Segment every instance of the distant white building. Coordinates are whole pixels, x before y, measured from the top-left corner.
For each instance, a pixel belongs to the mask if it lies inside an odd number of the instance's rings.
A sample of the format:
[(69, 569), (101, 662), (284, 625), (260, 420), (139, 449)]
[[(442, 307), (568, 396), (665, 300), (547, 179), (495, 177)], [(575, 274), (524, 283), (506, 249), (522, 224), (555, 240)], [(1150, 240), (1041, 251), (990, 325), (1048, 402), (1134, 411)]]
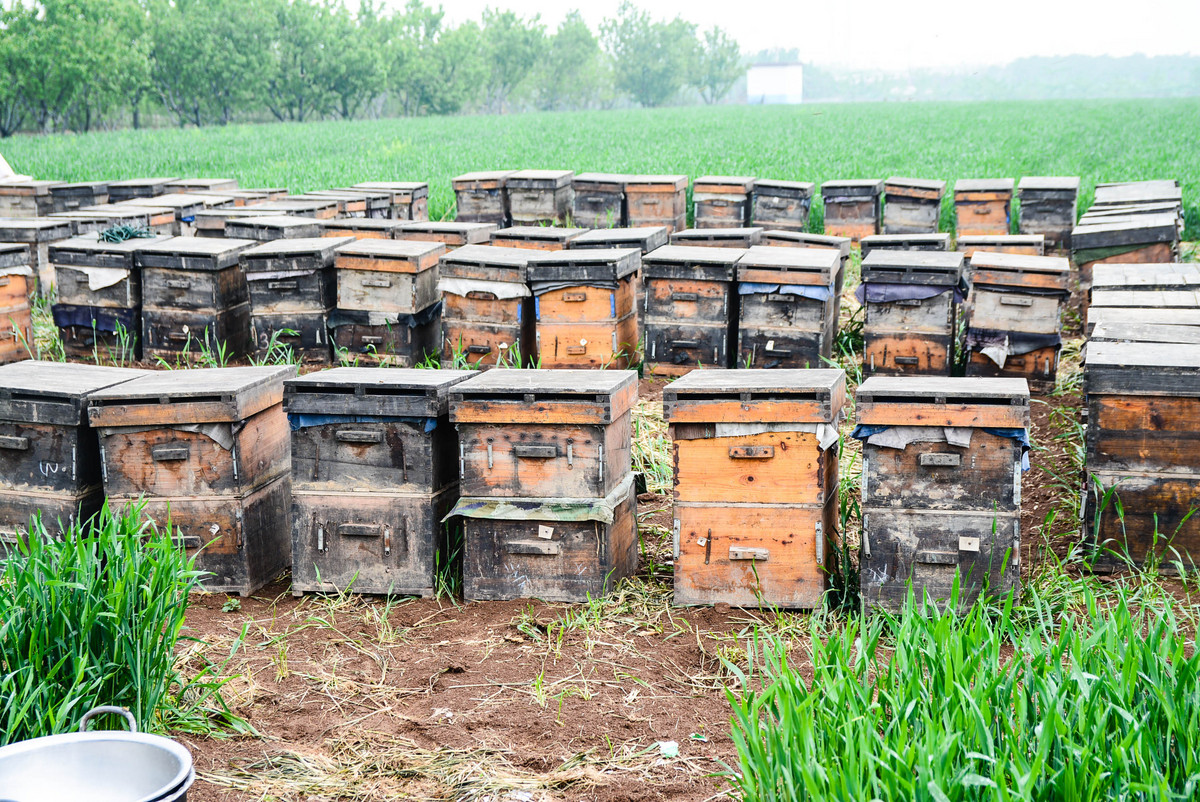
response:
[(802, 102), (803, 94), (803, 65), (799, 63), (761, 63), (752, 65), (747, 72), (747, 103), (752, 104), (798, 104)]

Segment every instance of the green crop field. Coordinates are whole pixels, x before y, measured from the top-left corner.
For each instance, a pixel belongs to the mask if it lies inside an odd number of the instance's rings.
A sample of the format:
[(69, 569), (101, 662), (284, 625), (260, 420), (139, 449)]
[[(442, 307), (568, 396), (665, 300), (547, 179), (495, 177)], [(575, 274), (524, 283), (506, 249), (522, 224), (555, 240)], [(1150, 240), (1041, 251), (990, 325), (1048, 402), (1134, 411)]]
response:
[(750, 175), (807, 181), (897, 175), (938, 178), (1079, 175), (1083, 180), (1082, 207), (1088, 203), (1095, 182), (1177, 177), (1184, 185), (1189, 239), (1200, 233), (1200, 148), (1195, 143), (1200, 124), (1200, 100), (814, 105), (786, 107), (721, 107), (232, 126), (221, 128), (104, 132), (82, 135), (16, 137), (0, 145), (15, 170), (39, 177), (73, 181), (156, 175), (234, 176), (245, 186), (283, 186), (303, 192), (368, 180), (429, 180), (431, 215), (441, 217), (452, 213), (451, 176), (468, 170), (541, 167), (580, 170)]

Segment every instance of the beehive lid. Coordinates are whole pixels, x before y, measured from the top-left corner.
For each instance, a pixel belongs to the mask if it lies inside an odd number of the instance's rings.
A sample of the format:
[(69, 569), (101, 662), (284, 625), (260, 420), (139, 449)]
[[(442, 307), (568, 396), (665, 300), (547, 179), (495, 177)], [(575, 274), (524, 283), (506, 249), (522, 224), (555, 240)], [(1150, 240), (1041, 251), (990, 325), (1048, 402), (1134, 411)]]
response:
[(660, 174), (656, 175), (646, 174), (627, 175), (626, 186), (628, 192), (632, 186), (635, 190), (648, 191), (658, 191), (669, 190), (678, 191), (687, 189), (688, 177), (685, 175), (670, 175)]
[(148, 189), (161, 193), (167, 184), (181, 180), (177, 177), (149, 177), (147, 178), (137, 178), (118, 181), (109, 183), (110, 191), (115, 188)]
[(962, 235), (957, 238), (957, 250), (962, 251), (970, 248), (1007, 247), (1025, 247), (1040, 248), (1044, 250), (1045, 238), (1044, 234), (1033, 234), (1019, 235), (1005, 234), (1001, 235)]
[(664, 226), (600, 229), (586, 231), (570, 241), (568, 247), (574, 249), (589, 248), (638, 247), (643, 254), (668, 244), (669, 238), (668, 229)]
[(153, 371), (126, 383), (97, 392), (90, 399), (89, 419), (93, 427), (123, 427), (228, 422), (240, 421), (282, 402), (284, 380), (297, 374), (294, 366), (236, 367)]
[(148, 242), (142, 247), (136, 249), (135, 260), (142, 267), (197, 270), (219, 270), (238, 265), (240, 253), (258, 244), (251, 240), (205, 237), (170, 237), (165, 239)]
[(411, 261), (420, 260), (425, 257), (436, 256), (445, 252), (444, 244), (435, 242), (408, 240), (370, 239), (353, 239), (337, 247), (337, 255), (369, 258), (374, 259), (390, 259)]
[(1177, 182), (1170, 180), (1152, 180), (1148, 181), (1120, 183), (1101, 183), (1096, 185), (1094, 196), (1094, 203), (1099, 206), (1110, 205), (1121, 205), (1145, 202), (1169, 202), (1180, 203), (1182, 199), (1182, 191)]
[(664, 417), (670, 423), (836, 423), (846, 400), (845, 372), (839, 369), (779, 370), (738, 369), (734, 370), (703, 370), (693, 371), (667, 385), (663, 392)]
[(204, 191), (223, 190), (235, 190), (239, 187), (237, 179), (231, 178), (189, 178), (171, 181), (166, 188), (186, 192), (198, 190)]
[(392, 236), (399, 238), (410, 236), (437, 237), (441, 242), (468, 244), (488, 242), (491, 234), (500, 228), (497, 224), (448, 221), (421, 221), (403, 223)]
[(43, 217), (41, 218), (0, 218), (0, 240), (8, 242), (26, 242), (33, 243), (63, 239), (70, 236), (71, 226), (68, 220)]
[(29, 264), (31, 256), (29, 245), (22, 243), (14, 243), (0, 242), (0, 269), (18, 267), (23, 267)]
[(512, 226), (492, 232), (491, 236), (493, 240), (502, 239), (523, 241), (564, 243), (586, 232), (589, 229), (542, 226)]
[(333, 198), (305, 197), (301, 196), (287, 196), (286, 198), (259, 204), (259, 208), (265, 208), (282, 213), (313, 214), (324, 212), (336, 212), (338, 208), (338, 201)]
[(726, 193), (737, 194), (748, 193), (754, 188), (756, 179), (752, 177), (742, 176), (715, 176), (710, 175), (697, 178), (693, 183), (693, 193), (707, 193), (722, 194)]
[(1181, 308), (1111, 307), (1088, 307), (1086, 320), (1088, 332), (1094, 327), (1104, 323), (1140, 323), (1158, 325), (1200, 326), (1200, 309)]
[(495, 369), (477, 375), (451, 388), (450, 420), (459, 423), (489, 423), (610, 424), (631, 411), (637, 395), (637, 371), (601, 370), (573, 370)]
[(279, 239), (257, 245), (242, 252), (241, 260), (246, 272), (267, 272), (277, 270), (306, 269), (319, 269), (333, 265), (335, 252), (339, 247), (355, 241), (353, 237), (317, 237), (307, 238)]
[(1169, 308), (1200, 309), (1200, 290), (1143, 290), (1107, 289), (1098, 291), (1093, 288), (1090, 300), (1090, 308), (1118, 307), (1133, 308)]
[(747, 251), (742, 248), (720, 248), (700, 246), (676, 245), (667, 245), (653, 251), (643, 257), (643, 265), (649, 275), (655, 274), (660, 269), (674, 273), (681, 271), (691, 271), (697, 273), (697, 277), (722, 280), (734, 280), (736, 271), (736, 264)]
[(519, 188), (544, 189), (558, 189), (570, 185), (574, 178), (575, 172), (568, 170), (556, 170), (528, 169), (518, 171), (508, 176), (505, 186)]
[(1172, 343), (1124, 342), (1090, 342), (1084, 361), (1084, 378), (1089, 394), (1153, 395), (1200, 397), (1200, 345)]
[(879, 283), (953, 286), (958, 284), (964, 267), (964, 257), (960, 252), (872, 250), (861, 263), (861, 275), (864, 283)]
[(955, 182), (954, 193), (1012, 193), (1015, 185), (1015, 180), (1011, 178), (984, 178), (980, 179), (960, 179)]
[(452, 179), (452, 185), (455, 190), (492, 189), (502, 187), (509, 176), (513, 175), (515, 171), (498, 170), (500, 171), (476, 171), (463, 174)]
[(17, 422), (68, 425), (80, 425), (86, 422), (86, 407), (88, 396), (97, 391), (148, 374), (145, 370), (98, 366), (85, 364), (27, 360), (0, 366), (0, 420)]
[(526, 281), (526, 272), (529, 261), (536, 252), (530, 249), (505, 247), (488, 245), (467, 245), (442, 255), (440, 262), (440, 277), (449, 277), (479, 280), (492, 280), (522, 283)]
[(399, 230), (403, 221), (381, 218), (337, 218), (319, 221), (322, 229), (326, 231), (370, 231), (388, 233)]
[(1176, 343), (1200, 345), (1200, 326), (1168, 325), (1141, 323), (1100, 323), (1093, 328), (1088, 342), (1129, 342)]
[(915, 193), (920, 197), (941, 198), (946, 190), (946, 181), (939, 179), (924, 179), (892, 176), (885, 181), (884, 192), (906, 195)]
[(274, 232), (286, 237), (300, 233), (310, 237), (318, 237), (321, 231), (321, 221), (315, 218), (280, 214), (273, 215), (247, 215), (231, 217), (226, 222), (226, 230), (235, 233), (241, 231), (263, 233)]
[(144, 209), (139, 210), (106, 205), (102, 207), (92, 207), (64, 212), (60, 212), (47, 216), (50, 219), (60, 219), (85, 223), (121, 223), (143, 227), (147, 226), (149, 218), (148, 210)]
[(611, 249), (581, 249), (534, 253), (528, 262), (527, 275), (529, 281), (576, 281), (580, 282), (597, 281), (608, 282), (617, 281), (638, 272), (641, 265), (641, 250), (631, 248), (615, 248)]
[(385, 188), (374, 188), (356, 186), (352, 187), (339, 187), (329, 191), (325, 194), (341, 193), (349, 197), (361, 197), (366, 199), (373, 205), (377, 205), (390, 203), (393, 193)]
[(575, 176), (574, 183), (577, 187), (582, 185), (589, 187), (610, 187), (618, 189), (623, 188), (628, 176), (623, 174), (592, 172), (585, 172)]
[(914, 233), (910, 234), (879, 234), (865, 236), (859, 241), (864, 254), (874, 249), (916, 249), (949, 251), (950, 235), (946, 233)]
[(170, 193), (148, 198), (131, 198), (122, 202), (122, 205), (140, 208), (160, 208), (173, 210), (185, 216), (187, 211), (195, 211), (205, 206), (208, 199), (203, 196), (181, 193)]
[(741, 282), (832, 287), (835, 283), (843, 265), (840, 254), (836, 250), (825, 248), (786, 248), (763, 246), (755, 246), (748, 249), (737, 264), (737, 278)]
[(1179, 216), (1182, 208), (1180, 204), (1168, 202), (1155, 202), (1124, 205), (1119, 205), (1091, 208), (1080, 218), (1079, 225), (1107, 222), (1123, 221), (1138, 215), (1168, 214)]
[(1194, 288), (1200, 289), (1200, 264), (1190, 263), (1171, 263), (1107, 264), (1101, 263), (1093, 266), (1092, 289), (1168, 290)]
[(806, 198), (811, 198), (815, 187), (814, 182), (770, 179), (756, 179), (754, 189), (755, 193), (759, 195)]
[(971, 259), (971, 280), (973, 285), (1024, 288), (1051, 289), (1069, 292), (1070, 265), (1068, 258), (1015, 254), (999, 252), (977, 251)]
[(57, 194), (72, 195), (82, 195), (107, 194), (109, 185), (107, 181), (90, 181), (88, 182), (74, 182), (57, 184), (50, 188), (51, 195)]
[(731, 242), (742, 243), (746, 248), (761, 241), (762, 234), (764, 229), (760, 227), (713, 227), (715, 228), (687, 229), (670, 234), (670, 244), (688, 245), (690, 243), (719, 242)]
[(850, 255), (852, 241), (849, 237), (782, 230), (767, 229), (763, 233), (763, 245), (779, 245), (783, 243), (788, 243), (784, 247), (800, 246), (805, 247), (830, 248), (839, 251), (843, 259)]
[(882, 191), (885, 183), (883, 179), (856, 179), (852, 180), (835, 180), (825, 181), (821, 186), (821, 193), (823, 198), (830, 199), (834, 198), (863, 196), (868, 197), (879, 195)]
[(400, 195), (423, 195), (428, 193), (428, 182), (420, 181), (367, 181), (355, 184), (354, 188), (378, 190), (383, 190)]
[(150, 238), (137, 238), (115, 243), (101, 240), (98, 233), (93, 232), (51, 244), (48, 249), (49, 261), (55, 265), (87, 267), (109, 267), (127, 269), (133, 269), (136, 253), (147, 245), (163, 242), (171, 238), (167, 236), (158, 236)]
[(447, 414), (450, 387), (477, 375), (476, 371), (463, 370), (385, 369), (366, 367), (339, 367), (287, 379), (284, 383), (284, 408), (291, 415), (370, 415), (394, 417), (441, 417)]
[(1172, 214), (1135, 215), (1109, 222), (1075, 226), (1071, 235), (1071, 246), (1074, 251), (1162, 242), (1174, 242), (1179, 239), (1178, 218)]
[(1081, 182), (1079, 177), (1075, 176), (1043, 177), (1039, 176), (1035, 177), (1026, 176), (1021, 178), (1017, 186), (1019, 195), (1030, 193), (1038, 195), (1061, 195), (1066, 198), (1071, 198), (1077, 195)]
[(1026, 379), (995, 378), (905, 377), (874, 377), (867, 379), (858, 389), (856, 396), (856, 423), (865, 425), (1010, 428), (1027, 428), (1030, 424), (1029, 391)]

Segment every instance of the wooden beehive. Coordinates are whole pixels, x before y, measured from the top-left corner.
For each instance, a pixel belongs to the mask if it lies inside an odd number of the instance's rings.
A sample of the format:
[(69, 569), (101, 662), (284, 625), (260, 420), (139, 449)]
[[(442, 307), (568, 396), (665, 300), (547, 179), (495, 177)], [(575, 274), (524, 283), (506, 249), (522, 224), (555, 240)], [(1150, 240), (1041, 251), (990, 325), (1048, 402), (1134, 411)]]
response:
[(168, 182), (165, 186), (166, 193), (190, 193), (198, 191), (217, 192), (239, 189), (237, 178), (185, 178)]
[(32, 358), (36, 350), (29, 297), (29, 286), (32, 275), (29, 246), (21, 243), (0, 243), (0, 365)]
[(20, 180), (0, 183), (0, 217), (25, 218), (46, 216), (54, 212), (54, 203), (50, 192), (60, 182), (47, 180)]
[(207, 238), (173, 237), (143, 245), (136, 250), (135, 264), (141, 271), (142, 293), (142, 349), (147, 358), (195, 357), (205, 349), (214, 351), (222, 346), (232, 358), (251, 352), (249, 291), (246, 277), (239, 264), (239, 253), (257, 244), (251, 240)]
[(1019, 586), (1021, 537), (1020, 520), (1023, 454), (1027, 449), (1030, 415), (1028, 387), (1023, 379), (991, 378), (873, 377), (861, 384), (856, 395), (856, 436), (863, 440), (862, 497), (863, 526), (860, 550), (860, 593), (866, 610), (900, 611), (910, 587), (918, 602), (927, 597), (942, 604), (949, 599), (957, 572), (960, 584), (959, 605), (965, 609), (984, 593), (1000, 598)]
[(1177, 218), (1170, 214), (1132, 215), (1111, 218), (1110, 222), (1076, 226), (1071, 233), (1072, 259), (1079, 269), (1080, 284), (1083, 289), (1090, 287), (1093, 265), (1108, 263), (1137, 263), (1152, 264), (1178, 261), (1178, 244), (1180, 236)]
[(833, 343), (837, 336), (837, 322), (844, 277), (841, 258), (833, 249), (802, 249), (761, 247), (749, 248), (737, 265), (739, 304), (737, 328), (738, 346), (737, 365), (752, 368), (820, 368), (832, 355)]
[(1092, 292), (1107, 290), (1139, 290), (1162, 291), (1200, 289), (1200, 265), (1192, 263), (1129, 264), (1104, 263), (1095, 265), (1093, 269)]
[(1200, 481), (1200, 344), (1133, 342), (1089, 342), (1084, 365), (1088, 410), (1086, 445), (1087, 484), (1083, 522), (1085, 541), (1096, 549), (1098, 567), (1111, 568), (1128, 560), (1138, 565), (1161, 560), (1168, 569), (1176, 560), (1187, 567), (1200, 557)]
[(83, 182), (56, 184), (49, 189), (54, 213), (70, 211), (84, 207), (107, 203), (109, 199), (108, 188), (108, 182)]
[(535, 324), (533, 299), (527, 283), (527, 266), (535, 251), (482, 245), (469, 245), (443, 255), (439, 265), (439, 289), (443, 300), (441, 348), (444, 359), (456, 364), (459, 358), (473, 365), (488, 366), (503, 365), (520, 367), (535, 350)]
[(1155, 202), (1116, 206), (1091, 207), (1078, 219), (1078, 225), (1091, 225), (1120, 220), (1132, 216), (1155, 215), (1168, 215), (1176, 219), (1178, 226), (1183, 227), (1182, 205), (1178, 203), (1164, 202)]
[(813, 193), (815, 186), (812, 182), (765, 179), (756, 179), (752, 194), (749, 224), (766, 229), (804, 232), (807, 228)]
[(1178, 206), (1182, 206), (1182, 191), (1177, 180), (1154, 180), (1131, 182), (1118, 182), (1096, 183), (1093, 204), (1090, 210), (1150, 203), (1166, 203)]
[(41, 218), (0, 218), (0, 242), (28, 244), (30, 253), (30, 266), (34, 273), (30, 289), (35, 290), (45, 297), (49, 297), (52, 289), (56, 283), (53, 266), (49, 259), (49, 249), (52, 244), (71, 237), (71, 227), (69, 222), (59, 219), (43, 217)]
[(954, 201), (957, 233), (960, 237), (966, 235), (999, 235), (1008, 234), (1010, 229), (1011, 207), (1015, 182), (1013, 179), (959, 179), (954, 185)]
[(856, 242), (863, 237), (880, 233), (881, 221), (881, 196), (884, 180), (850, 180), (828, 181), (820, 185), (824, 209), (824, 233), (828, 235), (845, 236)]
[(401, 221), (392, 219), (380, 218), (335, 218), (331, 220), (321, 221), (322, 237), (352, 237), (356, 239), (391, 239), (400, 233)]
[(239, 207), (212, 209), (198, 211), (192, 224), (195, 231), (195, 236), (202, 237), (226, 237), (226, 226), (229, 220), (262, 217), (278, 217), (277, 213), (255, 207), (244, 207)]
[(505, 201), (511, 225), (543, 226), (565, 225), (574, 208), (574, 190), (572, 184), (575, 175), (573, 171), (563, 170), (522, 170), (509, 175), (504, 182)]
[(90, 393), (144, 375), (145, 371), (87, 365), (26, 360), (0, 367), (0, 558), (4, 557), (13, 543), (28, 530), (31, 519), (38, 514), (49, 535), (58, 536), (76, 521), (86, 521), (101, 508), (104, 498), (100, 453), (96, 434), (88, 426), (87, 403)]
[(585, 249), (535, 254), (528, 263), (527, 279), (534, 298), (536, 362), (541, 368), (607, 368), (624, 369), (637, 362), (639, 335), (636, 311), (637, 275), (641, 265), (641, 252), (635, 249)]
[(715, 228), (737, 228), (749, 226), (751, 213), (751, 196), (755, 186), (754, 177), (703, 176), (693, 181), (693, 209), (694, 225), (696, 229)]
[(1100, 323), (1093, 328), (1088, 338), (1088, 342), (1127, 342), (1200, 344), (1200, 327), (1195, 326), (1140, 323)]
[(849, 259), (852, 247), (852, 240), (848, 237), (794, 231), (774, 230), (764, 230), (760, 245), (776, 247), (815, 248), (831, 248), (839, 251), (843, 262), (843, 268)]
[(633, 228), (603, 228), (586, 231), (570, 240), (566, 246), (571, 249), (607, 248), (637, 248), (644, 254), (669, 243), (669, 234), (665, 226), (646, 226)]
[(232, 199), (233, 206), (238, 208), (255, 206), (284, 199), (288, 193), (286, 188), (240, 188), (217, 191), (203, 190), (194, 190), (192, 194), (205, 195), (214, 195)]
[(692, 373), (663, 388), (664, 413), (672, 442), (674, 473), (675, 604), (687, 605), (725, 603), (740, 606), (762, 606), (811, 609), (820, 606), (837, 537), (838, 509), (838, 425), (847, 396), (843, 370), (740, 370)]
[(964, 259), (960, 253), (883, 251), (875, 249), (862, 261), (861, 272), (863, 283), (859, 290), (859, 299), (865, 306), (864, 331), (864, 374), (873, 375), (948, 376), (954, 363), (957, 310), (962, 292)]
[(144, 217), (145, 224), (134, 227), (149, 229), (152, 234), (174, 236), (179, 229), (176, 213), (174, 208), (154, 204), (152, 198), (145, 203), (125, 202), (87, 209), (82, 211), (100, 211), (116, 215), (133, 213)]
[(934, 180), (897, 177), (891, 177), (884, 183), (883, 233), (892, 235), (911, 234), (929, 234), (937, 232), (940, 218), (942, 199), (945, 193), (946, 181), (938, 179)]
[(1077, 205), (1080, 182), (1080, 177), (1022, 177), (1017, 185), (1018, 207), (1018, 231), (1022, 234), (1043, 234), (1050, 248), (1058, 250), (1070, 250), (1070, 234), (1075, 225), (1078, 211)]
[(135, 208), (156, 209), (168, 209), (171, 213), (168, 230), (157, 232), (177, 236), (193, 236), (195, 232), (193, 223), (198, 212), (212, 207), (204, 196), (176, 193), (169, 193), (150, 198), (133, 198), (123, 202), (123, 205)]
[(761, 244), (763, 229), (754, 227), (721, 228), (712, 227), (708, 228), (687, 229), (670, 234), (670, 245), (736, 248), (743, 249)]
[(437, 573), (456, 559), (444, 518), (458, 499), (458, 437), (448, 418), (448, 394), (451, 387), (474, 375), (472, 371), (356, 368), (336, 368), (286, 380), (283, 401), (291, 429), (292, 514), (292, 593), (354, 591), (359, 593), (434, 596)]
[(622, 578), (636, 571), (637, 535), (634, 479), (631, 469), (632, 410), (637, 394), (637, 373), (631, 371), (542, 370), (498, 370), (485, 372), (451, 388), (450, 417), (459, 432), (461, 498), (454, 511), (464, 518), (464, 596), (469, 599), (506, 599), (528, 597), (577, 602), (602, 596)]
[(643, 356), (651, 372), (660, 375), (682, 375), (698, 367), (731, 368), (737, 341), (737, 320), (736, 265), (746, 251), (741, 249), (667, 245), (643, 257), (644, 317), (646, 330)]
[(355, 184), (354, 189), (381, 190), (390, 193), (390, 207), (388, 217), (395, 220), (414, 221), (428, 221), (428, 182), (407, 182), (369, 181)]
[[(320, 190), (311, 192), (296, 196), (292, 199), (301, 201), (314, 199), (319, 200), (328, 200), (336, 203), (336, 217), (353, 218), (364, 218), (370, 216), (368, 212), (368, 200), (365, 195), (355, 192), (349, 192), (333, 190)], [(377, 196), (386, 200), (386, 194)]]
[(500, 227), (508, 226), (511, 222), (504, 192), (505, 182), (515, 171), (480, 171), (463, 174), (452, 179), (452, 185), (456, 198), (456, 221), (460, 223), (485, 223)]
[(860, 241), (861, 254), (864, 258), (874, 249), (908, 251), (950, 251), (950, 235), (942, 233), (917, 233), (915, 234), (882, 234), (863, 237)]
[(338, 199), (309, 196), (298, 196), (288, 195), (281, 199), (259, 204), (259, 208), (270, 210), (282, 216), (295, 216), (313, 218), (320, 220), (332, 219), (338, 216), (340, 205)]
[(1062, 314), (1070, 295), (1070, 264), (1067, 258), (978, 252), (970, 263), (971, 302), (968, 318), (966, 376), (1025, 378), (1034, 390), (1043, 392), (1054, 388), (1062, 340)]
[(397, 239), (438, 242), (443, 243), (448, 251), (468, 245), (487, 244), (498, 226), (491, 223), (454, 221), (454, 222), (426, 221), (405, 223), (392, 235)]
[(145, 513), (162, 525), (171, 522), (172, 534), (195, 561), (195, 569), (209, 573), (202, 583), (207, 590), (251, 595), (290, 565), (291, 471), (289, 425), (282, 406), (283, 380), (296, 375), (295, 367), (237, 367), (153, 372), (90, 395), (89, 422), (99, 435), (105, 495), (115, 507), (145, 500)]
[(669, 233), (686, 228), (687, 194), (688, 178), (684, 175), (629, 175), (625, 184), (627, 223), (630, 227), (665, 226)]
[(519, 225), (492, 231), (490, 239), (492, 246), (548, 251), (565, 250), (574, 238), (586, 232), (586, 229), (527, 225)]
[(1088, 307), (1085, 324), (1085, 334), (1090, 335), (1094, 328), (1103, 324), (1136, 324), (1182, 326), (1200, 326), (1200, 309), (1175, 307), (1171, 308), (1141, 306), (1139, 307)]
[(177, 177), (141, 178), (109, 182), (109, 203), (118, 203), (137, 198), (150, 198), (161, 195), (166, 194), (168, 185), (181, 179)]
[[(280, 214), (275, 215), (251, 213), (247, 215), (239, 215), (226, 217), (224, 227), (224, 236), (231, 239), (251, 240), (262, 243), (285, 239), (307, 239), (321, 237), (323, 232), (321, 220), (313, 217), (303, 217)], [(255, 207), (255, 212), (262, 207)]]
[[(51, 215), (50, 219), (65, 220), (71, 225), (72, 236), (102, 231), (117, 226), (141, 229), (151, 229), (151, 215), (149, 210), (129, 207), (108, 205), (100, 205)], [(167, 222), (173, 221), (173, 213)]]
[(601, 229), (627, 226), (627, 216), (625, 206), (625, 174), (592, 173), (577, 174), (573, 181), (574, 195), (572, 221), (575, 225), (588, 228)]
[(977, 251), (994, 252), (1034, 256), (1045, 255), (1045, 237), (1041, 234), (1030, 235), (1019, 234), (1017, 235), (993, 235), (959, 236), (956, 242), (956, 247), (969, 261)]
[(394, 193), (390, 190), (383, 188), (371, 188), (359, 186), (336, 188), (330, 192), (342, 193), (348, 197), (361, 197), (365, 202), (365, 217), (372, 219), (393, 219), (393, 203)]

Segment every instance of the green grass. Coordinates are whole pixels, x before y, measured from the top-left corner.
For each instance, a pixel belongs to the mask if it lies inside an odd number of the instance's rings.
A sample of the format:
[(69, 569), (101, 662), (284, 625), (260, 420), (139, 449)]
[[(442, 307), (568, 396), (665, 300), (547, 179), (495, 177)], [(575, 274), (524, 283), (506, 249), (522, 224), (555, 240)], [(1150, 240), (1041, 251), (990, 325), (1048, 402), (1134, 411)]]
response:
[(1195, 145), (1195, 131), (1200, 129), (1200, 99), (1165, 100), (805, 105), (790, 107), (718, 107), (255, 125), (200, 129), (102, 132), (83, 135), (21, 136), (4, 141), (4, 155), (18, 172), (62, 180), (113, 179), (147, 175), (234, 176), (246, 187), (273, 185), (306, 191), (370, 180), (429, 180), (431, 216), (438, 218), (450, 213), (453, 201), (449, 178), (467, 170), (538, 167), (604, 171), (741, 174), (805, 180), (903, 175), (945, 178), (1038, 175), (1080, 175), (1085, 205), (1096, 181), (1177, 178), (1184, 183), (1189, 239), (1200, 233), (1200, 150)]

